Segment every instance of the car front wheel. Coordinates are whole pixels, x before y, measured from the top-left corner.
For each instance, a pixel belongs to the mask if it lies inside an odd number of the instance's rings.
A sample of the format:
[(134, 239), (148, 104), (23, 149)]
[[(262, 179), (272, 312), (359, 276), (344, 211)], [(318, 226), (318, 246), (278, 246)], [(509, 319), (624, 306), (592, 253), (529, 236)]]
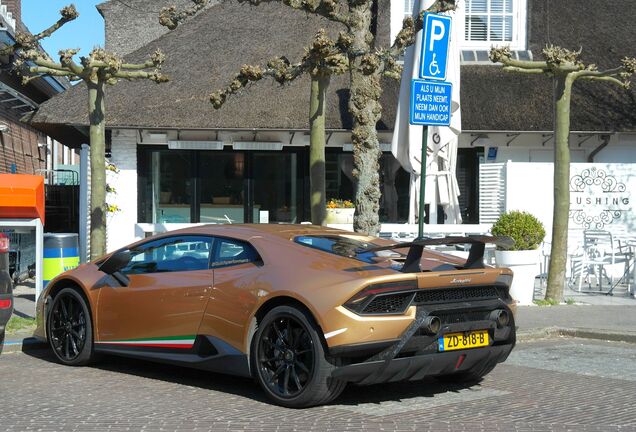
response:
[(58, 359), (63, 363), (67, 365), (79, 366), (88, 364), (93, 359), (93, 345), (92, 322), (87, 303), (83, 296), (75, 288), (64, 288), (55, 295), (47, 318), (47, 332), (50, 346)]
[(255, 377), (268, 396), (279, 405), (295, 408), (307, 407), (324, 404), (336, 398), (344, 389), (346, 383), (332, 379), (330, 375), (335, 366), (327, 360), (318, 328), (313, 318), (305, 312), (290, 306), (280, 306), (270, 310), (261, 321), (253, 341), (252, 350), (252, 364)]

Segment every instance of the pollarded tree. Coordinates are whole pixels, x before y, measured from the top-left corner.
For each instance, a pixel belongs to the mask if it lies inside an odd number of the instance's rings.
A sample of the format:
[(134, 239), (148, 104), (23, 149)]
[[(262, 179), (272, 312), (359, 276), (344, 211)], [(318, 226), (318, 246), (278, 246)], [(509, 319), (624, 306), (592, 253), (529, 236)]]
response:
[[(373, 12), (374, 0), (236, 0), (255, 5), (270, 2), (278, 2), (295, 9), (321, 16), (342, 26), (343, 29), (333, 47), (335, 51), (329, 51), (330, 55), (338, 54), (345, 57), (350, 76), (350, 94), (349, 109), (353, 122), (352, 138), (354, 161), (354, 176), (357, 180), (355, 203), (356, 207), (354, 222), (354, 230), (371, 235), (379, 233), (379, 208), (380, 192), (379, 161), (381, 154), (376, 128), (382, 113), (380, 98), (382, 94), (381, 80), (382, 76), (393, 76), (399, 79), (401, 68), (397, 61), (408, 46), (414, 43), (416, 33), (422, 29), (425, 11), (421, 13), (414, 19), (410, 17), (405, 18), (401, 29), (391, 47), (376, 47), (373, 29), (374, 16)], [(174, 7), (164, 8), (161, 13), (160, 22), (170, 28), (175, 28), (181, 21), (203, 9), (208, 0), (193, 0), (195, 4), (190, 8), (178, 12)], [(426, 12), (438, 13), (455, 9), (456, 0), (436, 0)], [(219, 91), (211, 94), (211, 103), (218, 103)], [(298, 76), (289, 76), (292, 80)]]
[(572, 87), (576, 80), (586, 80), (608, 82), (629, 88), (631, 77), (636, 70), (636, 58), (624, 58), (621, 65), (601, 72), (595, 64), (585, 65), (580, 59), (581, 51), (572, 51), (556, 46), (548, 46), (543, 51), (544, 61), (523, 61), (512, 59), (509, 47), (491, 48), (490, 59), (494, 62), (503, 63), (503, 71), (531, 74), (542, 74), (552, 78), (555, 83), (555, 118), (554, 179), (554, 202), (551, 251), (546, 295), (546, 299), (562, 301), (565, 281), (567, 256), (567, 239), (570, 203), (569, 179), (570, 175), (570, 155), (569, 146), (570, 124), (570, 104)]
[(105, 199), (106, 195), (105, 154), (105, 104), (104, 91), (106, 85), (112, 85), (121, 80), (148, 79), (158, 83), (167, 81), (167, 77), (159, 72), (165, 57), (160, 51), (155, 52), (146, 62), (137, 64), (126, 63), (119, 57), (100, 48), (93, 49), (88, 56), (80, 57), (80, 63), (75, 62), (73, 57), (79, 52), (78, 48), (59, 51), (59, 62), (54, 61), (39, 48), (39, 41), (50, 36), (63, 25), (79, 16), (74, 5), (64, 7), (60, 12), (61, 17), (55, 24), (39, 34), (20, 33), (16, 35), (16, 43), (3, 49), (0, 53), (14, 55), (13, 63), (25, 82), (40, 76), (50, 76), (65, 77), (72, 81), (83, 81), (88, 88), (88, 108), (91, 155), (91, 200), (90, 211), (91, 223), (90, 242), (91, 258), (94, 259), (106, 253), (106, 208)]

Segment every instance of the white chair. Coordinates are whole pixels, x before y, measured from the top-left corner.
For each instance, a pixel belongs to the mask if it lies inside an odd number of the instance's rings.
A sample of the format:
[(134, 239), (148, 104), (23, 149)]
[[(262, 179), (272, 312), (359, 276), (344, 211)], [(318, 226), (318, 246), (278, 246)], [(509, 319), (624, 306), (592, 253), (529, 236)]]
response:
[(616, 248), (618, 246), (610, 232), (601, 230), (586, 230), (583, 234), (583, 238), (582, 251), (581, 255), (572, 257), (573, 281), (578, 275), (578, 291), (581, 292), (583, 279), (585, 278), (591, 290), (591, 276), (595, 276), (597, 286), (599, 291), (603, 289), (603, 278), (609, 283), (611, 289), (613, 282), (613, 277), (607, 273), (606, 266), (611, 266), (617, 263), (625, 262), (625, 259)]

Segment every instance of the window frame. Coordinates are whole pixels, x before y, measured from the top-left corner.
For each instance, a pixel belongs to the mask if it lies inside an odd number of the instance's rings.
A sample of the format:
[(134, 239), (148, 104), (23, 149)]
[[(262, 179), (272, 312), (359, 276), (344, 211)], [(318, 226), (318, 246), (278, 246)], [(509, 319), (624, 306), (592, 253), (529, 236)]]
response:
[[(461, 34), (462, 40), (460, 44), (460, 49), (477, 50), (488, 50), (494, 46), (509, 46), (512, 51), (522, 51), (526, 50), (527, 44), (527, 0), (512, 0), (512, 41), (471, 41), (467, 40), (466, 29), (466, 21), (467, 15), (466, 6), (466, 2), (462, 2), (461, 5), (456, 12), (457, 16), (461, 22)], [(491, 15), (489, 11), (486, 15)], [(497, 13), (493, 16), (499, 16)], [(489, 4), (491, 0), (487, 0)]]
[[(178, 239), (196, 238), (201, 239), (205, 238), (210, 240), (210, 251), (207, 262), (206, 268), (189, 270), (182, 270), (136, 273), (127, 273), (123, 271), (125, 269), (119, 270), (124, 274), (128, 276), (141, 275), (147, 275), (167, 273), (175, 273), (197, 271), (205, 271), (211, 269), (211, 259), (213, 255), (213, 252), (216, 246), (216, 239), (214, 236), (205, 234), (182, 234), (178, 235), (174, 235), (157, 238), (152, 238), (142, 243), (136, 245), (132, 248), (128, 247), (118, 250), (117, 252), (126, 250), (131, 252), (139, 248), (149, 249), (154, 248), (161, 247), (164, 242), (167, 243), (171, 240)], [(157, 246), (151, 246), (156, 242)], [(146, 253), (143, 251), (139, 253)], [(132, 257), (131, 258), (131, 264), (132, 262)]]
[[(258, 267), (264, 265), (263, 259), (257, 248), (253, 244), (246, 240), (230, 237), (218, 236), (214, 236), (214, 242), (210, 257), (209, 268), (214, 270), (246, 264), (253, 264)], [(256, 256), (256, 259), (252, 261), (240, 262), (234, 262), (222, 263), (216, 259), (222, 242), (224, 240), (236, 243), (241, 243), (246, 245), (253, 250)]]

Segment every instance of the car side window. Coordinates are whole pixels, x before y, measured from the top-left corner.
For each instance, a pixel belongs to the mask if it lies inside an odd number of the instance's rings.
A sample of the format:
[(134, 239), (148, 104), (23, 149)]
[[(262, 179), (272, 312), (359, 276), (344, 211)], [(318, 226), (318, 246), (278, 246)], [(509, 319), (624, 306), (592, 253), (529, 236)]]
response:
[(212, 267), (218, 267), (235, 265), (253, 262), (260, 262), (261, 258), (254, 248), (249, 243), (234, 239), (218, 238), (214, 240), (216, 245), (215, 254), (211, 264)]
[(139, 246), (131, 251), (131, 262), (121, 271), (125, 274), (139, 274), (204, 270), (209, 268), (210, 253), (212, 249), (213, 241), (212, 237), (198, 236), (180, 236), (160, 239)]

